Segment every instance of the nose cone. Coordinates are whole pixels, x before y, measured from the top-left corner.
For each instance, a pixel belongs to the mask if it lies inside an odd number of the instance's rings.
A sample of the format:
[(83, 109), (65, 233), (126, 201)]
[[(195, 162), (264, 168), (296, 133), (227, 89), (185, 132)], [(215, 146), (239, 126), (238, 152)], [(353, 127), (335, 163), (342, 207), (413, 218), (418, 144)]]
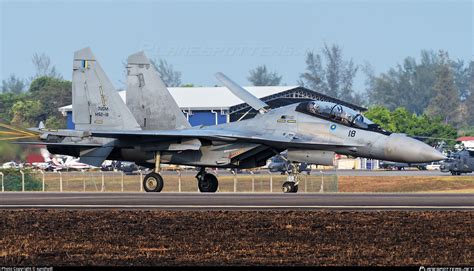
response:
[(437, 161), (442, 160), (446, 158), (443, 154), (438, 151), (430, 146), (420, 141), (406, 136), (402, 134), (391, 134), (386, 141), (384, 153), (387, 160), (399, 162), (413, 163), (417, 163)]

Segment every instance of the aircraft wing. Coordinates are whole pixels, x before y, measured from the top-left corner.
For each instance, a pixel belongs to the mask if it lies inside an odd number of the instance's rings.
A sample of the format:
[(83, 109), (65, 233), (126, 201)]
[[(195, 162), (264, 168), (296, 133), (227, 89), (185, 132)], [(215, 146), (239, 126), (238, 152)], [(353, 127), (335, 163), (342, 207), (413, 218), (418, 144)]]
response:
[(232, 130), (214, 129), (187, 129), (185, 130), (174, 130), (152, 131), (140, 130), (142, 131), (91, 131), (91, 135), (95, 137), (101, 137), (121, 139), (136, 140), (139, 142), (149, 142), (154, 140), (185, 139), (202, 139), (229, 142), (239, 142), (254, 143), (283, 148), (295, 147), (296, 148), (319, 149), (325, 149), (335, 147), (358, 147), (355, 145), (348, 145), (343, 142), (334, 142), (321, 139), (316, 141), (313, 137), (311, 140), (292, 135), (279, 135), (257, 134), (253, 132), (245, 132)]

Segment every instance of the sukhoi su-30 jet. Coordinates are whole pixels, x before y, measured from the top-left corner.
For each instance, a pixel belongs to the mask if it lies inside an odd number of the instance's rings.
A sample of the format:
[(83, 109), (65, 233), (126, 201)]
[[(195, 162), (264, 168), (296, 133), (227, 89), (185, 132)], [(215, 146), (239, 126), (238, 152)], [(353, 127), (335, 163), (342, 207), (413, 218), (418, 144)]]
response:
[[(153, 66), (142, 52), (131, 55), (128, 59), (127, 72), (127, 106), (121, 99), (90, 49), (85, 48), (74, 53), (73, 68), (73, 119), (76, 130), (62, 130), (32, 129), (40, 134), (40, 139), (51, 153), (80, 157), (80, 161), (98, 167), (105, 159), (130, 161), (155, 169), (144, 177), (143, 185), (146, 192), (160, 192), (164, 184), (160, 171), (160, 163), (201, 167), (196, 176), (200, 192), (215, 192), (218, 188), (218, 180), (216, 176), (205, 171), (206, 167), (229, 168), (251, 168), (263, 166), (269, 158), (287, 149), (288, 161), (327, 165), (332, 165), (335, 153), (354, 156), (411, 163), (437, 161), (446, 157), (427, 144), (402, 134), (391, 133), (382, 129), (359, 113), (347, 107), (335, 103), (319, 101), (308, 101), (273, 109), (221, 73), (216, 74), (217, 79), (237, 96), (260, 113), (254, 118), (212, 126), (191, 127)], [(298, 172), (289, 172), (289, 178), (283, 185), (283, 192), (296, 192), (298, 188)]]

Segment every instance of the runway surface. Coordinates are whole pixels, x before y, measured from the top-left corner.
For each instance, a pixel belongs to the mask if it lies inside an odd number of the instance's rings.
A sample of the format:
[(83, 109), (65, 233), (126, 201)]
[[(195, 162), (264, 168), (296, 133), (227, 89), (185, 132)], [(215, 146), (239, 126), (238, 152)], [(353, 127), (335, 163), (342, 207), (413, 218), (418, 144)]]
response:
[(294, 194), (272, 193), (220, 193), (212, 194), (190, 193), (59, 193), (35, 192), (31, 193), (15, 192), (0, 193), (0, 209), (48, 208), (85, 209), (158, 209), (181, 210), (268, 210), (323, 209), (374, 210), (474, 210), (474, 194), (438, 193), (434, 194), (420, 193), (403, 193), (399, 194), (389, 193), (354, 193)]

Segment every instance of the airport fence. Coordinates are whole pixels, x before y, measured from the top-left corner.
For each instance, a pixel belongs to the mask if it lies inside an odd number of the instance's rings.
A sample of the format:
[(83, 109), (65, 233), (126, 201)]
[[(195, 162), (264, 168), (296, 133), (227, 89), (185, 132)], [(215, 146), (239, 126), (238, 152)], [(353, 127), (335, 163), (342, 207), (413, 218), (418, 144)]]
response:
[[(34, 171), (28, 172), (20, 171), (5, 173), (0, 172), (1, 192), (15, 191), (74, 192), (143, 192), (142, 180), (146, 173), (140, 172), (132, 175), (128, 175), (122, 172), (109, 172), (95, 171), (89, 172), (85, 171), (81, 172), (54, 172)], [(219, 180), (219, 188), (218, 192), (282, 192), (281, 186), (287, 179), (286, 175), (267, 173), (253, 172), (243, 174), (237, 173), (216, 174)], [(321, 172), (320, 173), (308, 175), (304, 174), (299, 175), (299, 192), (315, 193), (320, 192), (338, 192), (338, 184), (337, 175), (333, 174), (325, 174)], [(173, 171), (175, 172), (163, 172), (164, 186), (162, 192), (198, 192), (197, 182), (195, 178), (195, 173), (189, 172)]]

